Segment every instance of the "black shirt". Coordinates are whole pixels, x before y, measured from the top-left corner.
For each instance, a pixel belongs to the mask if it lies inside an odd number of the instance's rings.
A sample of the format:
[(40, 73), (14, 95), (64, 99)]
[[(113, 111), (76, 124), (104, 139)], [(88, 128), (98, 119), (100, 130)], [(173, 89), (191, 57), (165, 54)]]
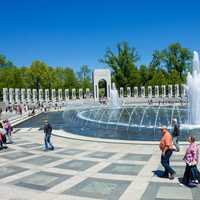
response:
[(45, 134), (49, 134), (50, 135), (52, 131), (52, 128), (50, 124), (49, 123), (45, 125), (44, 128), (44, 132)]
[(172, 135), (174, 137), (176, 137), (180, 135), (180, 128), (178, 124), (175, 124), (174, 127)]

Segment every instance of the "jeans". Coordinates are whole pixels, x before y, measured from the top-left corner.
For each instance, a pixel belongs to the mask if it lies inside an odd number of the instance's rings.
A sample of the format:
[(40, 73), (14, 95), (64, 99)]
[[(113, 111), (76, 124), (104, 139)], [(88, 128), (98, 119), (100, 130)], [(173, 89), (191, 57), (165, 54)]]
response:
[(165, 170), (164, 174), (167, 175), (170, 173), (170, 174), (174, 174), (175, 172), (170, 166), (170, 158), (172, 154), (173, 151), (169, 149), (169, 150), (166, 151), (164, 156), (163, 154), (161, 157), (161, 163)]
[(13, 143), (11, 135), (11, 131), (7, 130), (6, 131), (6, 137), (8, 142), (6, 143)]
[(176, 148), (176, 151), (179, 152), (180, 151), (179, 142), (178, 144), (179, 140), (178, 142), (178, 136), (174, 136), (173, 139), (173, 143)]
[(200, 174), (198, 170), (196, 165), (191, 166), (187, 164), (186, 165), (186, 166), (183, 178), (183, 183), (186, 184), (186, 185), (190, 183), (190, 181), (196, 180), (200, 181)]
[(44, 138), (45, 142), (45, 150), (52, 149), (54, 149), (54, 147), (50, 141), (51, 137), (51, 134), (45, 134), (45, 140)]

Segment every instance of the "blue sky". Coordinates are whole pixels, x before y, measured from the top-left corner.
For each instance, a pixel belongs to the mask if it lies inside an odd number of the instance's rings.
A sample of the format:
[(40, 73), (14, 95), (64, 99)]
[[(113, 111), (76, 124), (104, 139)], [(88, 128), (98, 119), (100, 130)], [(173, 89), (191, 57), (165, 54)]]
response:
[(26, 65), (30, 65), (33, 60), (40, 59), (52, 66), (68, 66), (72, 67), (77, 71), (82, 64), (87, 64), (92, 68), (98, 68), (104, 66), (97, 61), (103, 56), (107, 47), (115, 48), (117, 43), (123, 41), (128, 41), (130, 45), (136, 48), (141, 58), (139, 63), (148, 64), (151, 59), (152, 52), (156, 49), (163, 49), (173, 42), (181, 42), (183, 46), (199, 51), (200, 47), (200, 2), (192, 0), (133, 0), (56, 0), (0, 0), (0, 53), (5, 55), (12, 61), (19, 66)]

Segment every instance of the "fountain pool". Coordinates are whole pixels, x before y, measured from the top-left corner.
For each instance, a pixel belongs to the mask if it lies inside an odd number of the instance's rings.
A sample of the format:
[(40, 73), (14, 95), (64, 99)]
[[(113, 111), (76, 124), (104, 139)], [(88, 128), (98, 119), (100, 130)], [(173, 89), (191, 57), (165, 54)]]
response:
[(179, 106), (175, 104), (170, 106), (138, 105), (124, 106), (120, 106), (118, 95), (115, 85), (113, 85), (111, 105), (107, 106), (98, 106), (90, 104), (85, 106), (82, 103), (80, 106), (74, 105), (67, 106), (65, 112), (52, 112), (45, 114), (44, 113), (31, 122), (25, 122), (17, 127), (29, 126), (34, 127), (42, 126), (42, 119), (47, 117), (55, 129), (62, 129), (68, 132), (81, 135), (101, 138), (112, 139), (130, 140), (155, 141), (160, 140), (161, 136), (160, 128), (165, 125), (171, 132), (171, 123), (173, 118), (177, 118), (181, 128), (181, 133), (180, 140), (185, 140), (189, 134), (195, 135), (197, 139), (200, 139), (200, 87), (199, 89), (200, 81), (200, 70), (198, 53), (194, 52), (193, 67), (193, 74), (188, 74), (187, 81), (188, 98), (189, 102), (188, 106)]

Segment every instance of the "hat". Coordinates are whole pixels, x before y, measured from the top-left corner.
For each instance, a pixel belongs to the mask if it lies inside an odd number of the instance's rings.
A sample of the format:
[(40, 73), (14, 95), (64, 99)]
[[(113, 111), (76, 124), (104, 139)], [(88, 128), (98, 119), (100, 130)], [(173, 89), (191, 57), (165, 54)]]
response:
[(167, 130), (167, 127), (166, 126), (162, 126), (161, 129), (161, 131)]

